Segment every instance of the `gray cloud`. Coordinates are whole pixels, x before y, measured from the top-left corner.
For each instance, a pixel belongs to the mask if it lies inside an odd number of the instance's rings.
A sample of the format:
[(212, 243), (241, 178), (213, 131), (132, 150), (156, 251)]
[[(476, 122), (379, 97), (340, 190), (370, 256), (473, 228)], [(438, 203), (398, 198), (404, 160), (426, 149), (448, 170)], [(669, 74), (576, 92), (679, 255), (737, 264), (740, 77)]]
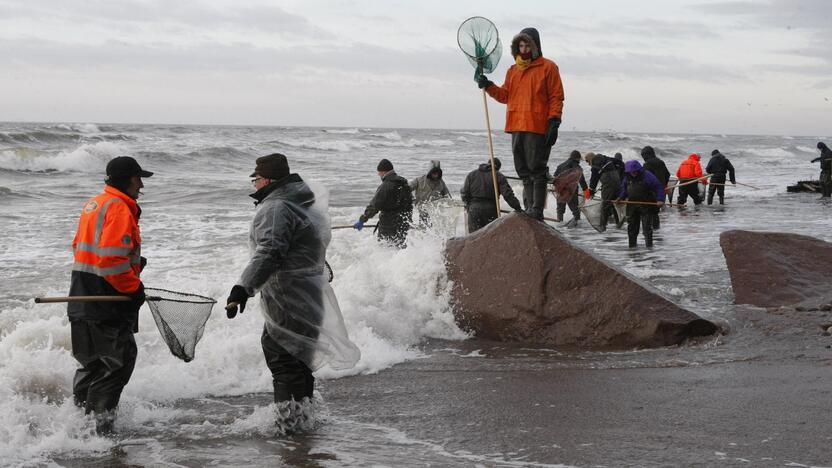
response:
[(125, 24), (142, 24), (165, 25), (199, 29), (208, 32), (214, 29), (267, 32), (279, 35), (298, 34), (319, 38), (332, 38), (331, 34), (311, 24), (306, 18), (291, 14), (276, 6), (251, 5), (238, 5), (220, 9), (194, 1), (180, 1), (172, 2), (160, 0), (143, 1), (133, 0), (123, 0), (116, 2), (105, 0), (90, 0), (82, 2), (68, 2), (56, 0), (22, 3), (0, 2), (0, 17), (6, 20), (13, 20), (22, 18), (59, 20), (80, 27), (91, 24), (100, 24), (113, 28), (116, 32)]

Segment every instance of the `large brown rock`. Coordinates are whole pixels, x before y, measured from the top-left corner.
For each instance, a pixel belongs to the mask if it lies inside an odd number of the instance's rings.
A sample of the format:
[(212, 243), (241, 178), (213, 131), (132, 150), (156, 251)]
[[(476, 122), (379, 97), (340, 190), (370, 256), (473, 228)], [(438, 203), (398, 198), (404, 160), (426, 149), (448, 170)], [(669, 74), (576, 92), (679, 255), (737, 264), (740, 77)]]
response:
[(689, 337), (714, 334), (718, 329), (715, 325), (670, 302), (654, 291), (587, 252), (571, 244), (555, 230), (525, 216), (512, 214), (502, 217), (485, 228), (467, 236), (450, 239), (445, 247), (449, 278), (454, 282), (452, 297), (457, 320), (480, 337), (505, 341), (519, 341), (559, 346), (592, 349), (615, 349), (665, 346), (679, 343)]
[(721, 233), (720, 242), (728, 267), (736, 303), (756, 305), (762, 307), (776, 307), (793, 304), (817, 297), (828, 295), (832, 290), (832, 244), (809, 236), (784, 233), (732, 230)]

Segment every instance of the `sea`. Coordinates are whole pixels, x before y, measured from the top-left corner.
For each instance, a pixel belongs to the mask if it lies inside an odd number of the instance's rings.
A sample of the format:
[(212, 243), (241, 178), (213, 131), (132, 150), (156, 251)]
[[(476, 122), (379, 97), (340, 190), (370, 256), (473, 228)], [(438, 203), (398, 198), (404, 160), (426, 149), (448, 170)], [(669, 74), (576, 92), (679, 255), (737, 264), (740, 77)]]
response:
[[(663, 209), (654, 248), (628, 249), (626, 231), (611, 229), (601, 235), (582, 220), (573, 230), (558, 223), (549, 223), (573, 243), (659, 291), (670, 300), (724, 326), (726, 337), (670, 348), (616, 352), (558, 352), (529, 345), (517, 349), (481, 342), (454, 321), (443, 255), (445, 239), (465, 234), (459, 191), (466, 174), (488, 160), (489, 148), (486, 130), (101, 124), (97, 123), (0, 123), (0, 421), (0, 466), (564, 466), (556, 451), (529, 456), (528, 447), (498, 448), (476, 440), (454, 445), (411, 426), (408, 413), (373, 421), (371, 401), (363, 418), (327, 398), (331, 389), (360, 399), (363, 392), (352, 383), (372, 375), (385, 394), (395, 394), (408, 382), (385, 382), (384, 375), (414, 362), (427, 371), (445, 369), (450, 363), (485, 362), (497, 367), (524, 366), (530, 353), (546, 365), (566, 369), (682, 368), (749, 359), (774, 346), (759, 335), (731, 335), (743, 326), (741, 307), (734, 305), (726, 264), (719, 245), (719, 233), (733, 228), (808, 234), (832, 242), (831, 204), (814, 193), (786, 193), (786, 185), (818, 177), (816, 143), (830, 136), (770, 136), (563, 131), (550, 157), (552, 170), (573, 151), (623, 154), (624, 160), (639, 159), (641, 147), (651, 144), (673, 173), (690, 152), (701, 153), (703, 166), (716, 148), (733, 162), (740, 185), (726, 187), (726, 205)], [(380, 182), (375, 167), (382, 157), (391, 160), (397, 173), (411, 180), (426, 173), (431, 160), (439, 160), (454, 200), (435, 208), (433, 228), (412, 231), (403, 250), (377, 243), (371, 230), (334, 229), (327, 256), (334, 273), (333, 285), (351, 338), (361, 351), (361, 360), (350, 370), (319, 369), (314, 423), (306, 433), (285, 434), (276, 426), (269, 374), (260, 347), (263, 319), (256, 300), (237, 318), (228, 321), (220, 305), (215, 306), (192, 362), (184, 363), (170, 354), (146, 305), (140, 314), (137, 366), (120, 402), (117, 438), (95, 436), (94, 422), (72, 404), (71, 388), (74, 369), (65, 304), (34, 304), (33, 297), (67, 295), (72, 261), (71, 244), (82, 205), (102, 190), (107, 160), (129, 154), (154, 175), (146, 180), (140, 199), (145, 285), (208, 296), (222, 304), (248, 261), (248, 226), (255, 213), (250, 177), (256, 157), (276, 152), (286, 154), (292, 171), (327, 190), (332, 226), (349, 226), (359, 218)], [(509, 134), (493, 131), (494, 154), (502, 160), (502, 173), (514, 176)], [(475, 424), (477, 414), (460, 414), (454, 417)], [(315, 445), (299, 457), (297, 446)], [(553, 198), (544, 214), (555, 216)]]

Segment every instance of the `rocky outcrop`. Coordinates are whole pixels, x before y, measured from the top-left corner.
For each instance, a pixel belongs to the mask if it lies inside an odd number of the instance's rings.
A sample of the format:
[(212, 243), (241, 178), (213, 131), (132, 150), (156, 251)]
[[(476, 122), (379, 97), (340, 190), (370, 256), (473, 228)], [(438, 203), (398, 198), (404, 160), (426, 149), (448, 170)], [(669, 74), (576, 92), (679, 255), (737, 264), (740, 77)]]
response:
[(714, 334), (718, 330), (717, 326), (670, 302), (655, 291), (570, 243), (553, 229), (522, 215), (511, 214), (500, 218), (485, 228), (470, 235), (449, 240), (446, 247), (446, 258), (449, 277), (454, 283), (452, 297), (457, 320), (480, 337), (505, 341), (517, 341), (589, 349), (620, 349), (674, 345), (690, 337)]
[(832, 244), (812, 237), (802, 235), (770, 232), (755, 232), (739, 230), (721, 232), (720, 241), (730, 275), (736, 304), (749, 304), (761, 307), (776, 307), (794, 304), (828, 294), (832, 291)]

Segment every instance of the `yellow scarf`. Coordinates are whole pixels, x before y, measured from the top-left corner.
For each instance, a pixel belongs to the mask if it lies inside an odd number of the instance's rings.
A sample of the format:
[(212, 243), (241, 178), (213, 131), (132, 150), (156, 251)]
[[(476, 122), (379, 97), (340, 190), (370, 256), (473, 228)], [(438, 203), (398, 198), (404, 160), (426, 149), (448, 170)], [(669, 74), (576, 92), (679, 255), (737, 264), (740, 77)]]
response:
[(518, 54), (515, 58), (515, 62), (518, 68), (522, 71), (523, 71), (528, 68), (532, 61), (531, 57), (530, 59), (525, 60)]

